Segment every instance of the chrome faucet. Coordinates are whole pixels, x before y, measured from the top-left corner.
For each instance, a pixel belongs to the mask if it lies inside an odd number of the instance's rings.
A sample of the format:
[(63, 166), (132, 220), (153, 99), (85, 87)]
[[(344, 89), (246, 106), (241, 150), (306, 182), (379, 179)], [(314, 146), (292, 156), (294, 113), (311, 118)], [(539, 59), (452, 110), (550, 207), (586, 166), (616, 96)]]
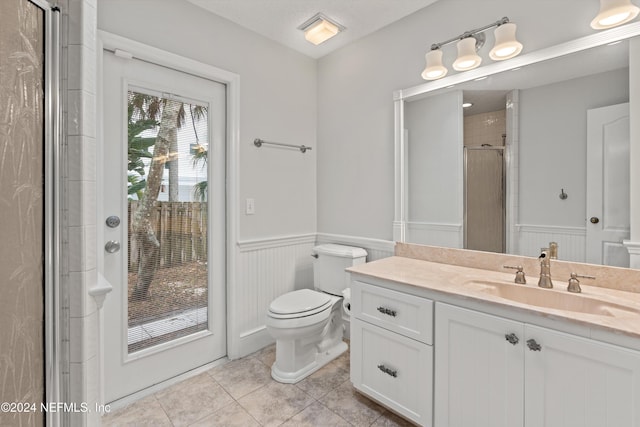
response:
[(547, 248), (544, 248), (539, 258), (541, 266), (540, 272), (540, 276), (538, 286), (542, 288), (553, 288), (553, 284), (551, 279), (550, 270), (550, 257)]

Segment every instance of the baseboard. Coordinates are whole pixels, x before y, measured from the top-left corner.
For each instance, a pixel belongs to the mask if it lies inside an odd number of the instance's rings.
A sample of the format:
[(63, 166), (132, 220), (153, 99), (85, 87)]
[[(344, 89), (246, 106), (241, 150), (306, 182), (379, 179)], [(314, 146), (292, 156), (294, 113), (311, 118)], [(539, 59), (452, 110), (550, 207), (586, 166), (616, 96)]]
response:
[(275, 343), (275, 339), (269, 335), (264, 325), (250, 331), (242, 332), (236, 341), (236, 348), (232, 355), (231, 351), (228, 356), (231, 361), (251, 354), (271, 344)]

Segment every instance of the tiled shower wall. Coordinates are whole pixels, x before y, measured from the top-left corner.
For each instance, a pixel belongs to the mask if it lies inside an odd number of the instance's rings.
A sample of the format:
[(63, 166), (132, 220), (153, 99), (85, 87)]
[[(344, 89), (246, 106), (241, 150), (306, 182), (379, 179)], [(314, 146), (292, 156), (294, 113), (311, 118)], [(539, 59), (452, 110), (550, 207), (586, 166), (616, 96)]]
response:
[[(96, 57), (97, 7), (96, 0), (66, 0), (60, 6), (63, 13), (62, 37), (63, 51), (63, 88), (66, 92), (66, 104), (64, 108), (62, 167), (60, 173), (63, 191), (62, 240), (63, 248), (61, 294), (63, 299), (62, 326), (68, 319), (68, 373), (63, 379), (68, 381), (69, 400), (78, 403), (86, 402), (91, 409), (99, 399), (99, 362), (98, 345), (99, 341), (98, 318), (99, 313), (93, 298), (87, 293), (97, 282), (96, 241), (96, 83)], [(90, 411), (65, 414), (72, 425), (99, 425), (99, 413)]]
[(490, 112), (467, 116), (464, 119), (464, 146), (480, 146), (487, 144), (494, 146), (504, 146), (503, 136), (506, 132), (506, 117), (505, 110)]

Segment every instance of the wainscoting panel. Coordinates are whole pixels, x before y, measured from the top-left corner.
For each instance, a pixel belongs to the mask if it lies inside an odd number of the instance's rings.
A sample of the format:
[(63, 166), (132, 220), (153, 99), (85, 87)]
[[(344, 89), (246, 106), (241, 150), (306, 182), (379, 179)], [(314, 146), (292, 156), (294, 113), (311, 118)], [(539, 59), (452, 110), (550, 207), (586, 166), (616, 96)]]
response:
[(230, 348), (230, 357), (241, 357), (263, 347), (273, 341), (267, 332), (265, 326), (265, 316), (270, 303), (278, 296), (291, 291), (304, 288), (313, 288), (312, 250), (316, 238), (315, 234), (290, 236), (248, 241), (238, 243), (237, 283), (234, 291), (235, 299), (229, 308), (235, 327), (229, 332), (239, 339), (238, 354)]
[(406, 227), (406, 241), (433, 246), (439, 246), (455, 248), (463, 248), (463, 229), (462, 224), (447, 224), (416, 222), (407, 222)]
[(554, 241), (558, 243), (558, 259), (562, 260), (578, 262), (585, 262), (586, 231), (584, 227), (564, 227), (529, 225), (524, 225), (520, 224), (515, 227), (519, 232), (518, 246), (519, 248), (518, 255), (537, 257), (540, 253), (541, 248), (548, 247), (550, 242)]
[(394, 242), (382, 240), (329, 234), (314, 234), (308, 234), (238, 242), (237, 247), (236, 283), (235, 289), (231, 290), (231, 298), (228, 305), (230, 323), (229, 333), (234, 344), (228, 349), (230, 359), (242, 357), (258, 350), (274, 341), (266, 331), (265, 322), (266, 312), (271, 301), (284, 293), (303, 288), (313, 288), (313, 266), (312, 249), (316, 244), (335, 243), (365, 248), (368, 253), (367, 261), (390, 257), (394, 252)]

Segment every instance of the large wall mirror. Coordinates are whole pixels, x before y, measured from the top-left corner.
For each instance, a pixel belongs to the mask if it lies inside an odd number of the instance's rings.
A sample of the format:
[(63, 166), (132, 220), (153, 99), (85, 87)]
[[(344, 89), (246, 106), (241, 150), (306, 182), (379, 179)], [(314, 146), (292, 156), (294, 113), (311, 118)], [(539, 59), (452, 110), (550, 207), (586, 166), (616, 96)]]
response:
[(629, 40), (640, 34), (640, 24), (631, 24), (439, 80), (396, 92), (396, 196), (394, 235), (396, 241), (535, 256), (551, 242), (558, 242), (558, 259), (629, 267), (629, 253), (622, 243), (630, 234), (629, 175)]

